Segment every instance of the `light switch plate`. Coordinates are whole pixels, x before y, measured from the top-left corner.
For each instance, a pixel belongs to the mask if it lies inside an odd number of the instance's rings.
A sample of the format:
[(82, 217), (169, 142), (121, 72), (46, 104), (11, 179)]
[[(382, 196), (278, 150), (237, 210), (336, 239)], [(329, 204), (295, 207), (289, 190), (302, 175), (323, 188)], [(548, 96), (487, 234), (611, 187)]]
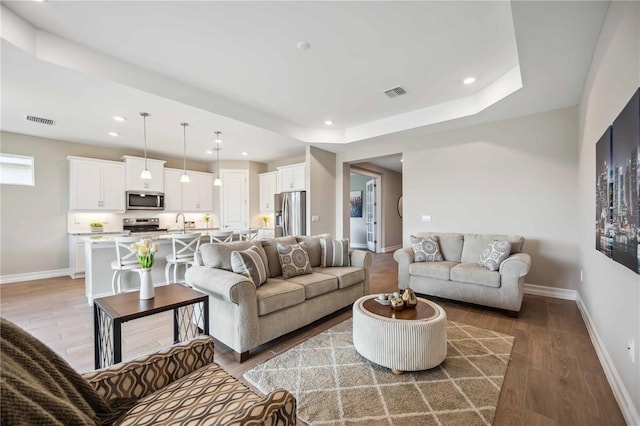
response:
[(421, 217), (421, 221), (425, 223), (431, 223), (432, 221), (432, 216), (430, 215), (422, 215)]
[(320, 220), (320, 216), (314, 215), (312, 215), (312, 219), (311, 217), (312, 222), (318, 222)]

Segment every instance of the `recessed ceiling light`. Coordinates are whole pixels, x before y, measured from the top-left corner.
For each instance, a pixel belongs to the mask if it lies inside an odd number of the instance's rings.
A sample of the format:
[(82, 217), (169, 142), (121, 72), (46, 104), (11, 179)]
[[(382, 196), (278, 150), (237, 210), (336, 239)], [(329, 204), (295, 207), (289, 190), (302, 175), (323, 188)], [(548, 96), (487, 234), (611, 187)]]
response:
[(205, 152), (208, 154), (212, 154), (215, 152), (211, 149), (207, 149)]
[(403, 162), (403, 159), (401, 157), (400, 162)]
[(297, 48), (300, 50), (308, 50), (310, 47), (310, 43), (306, 41), (301, 41), (297, 43)]
[(247, 156), (248, 154), (248, 152), (242, 152), (241, 155), (243, 156)]
[(323, 123), (325, 123), (325, 125), (329, 125), (329, 126), (333, 124), (333, 121), (331, 120), (327, 120)]
[(476, 78), (474, 77), (469, 77), (463, 80), (464, 84), (469, 85), (475, 82), (476, 80)]
[(119, 133), (115, 132), (108, 132), (109, 135), (113, 137), (115, 137), (119, 136)]
[(126, 121), (126, 118), (125, 118), (121, 116), (113, 116), (113, 119), (116, 121), (121, 122)]

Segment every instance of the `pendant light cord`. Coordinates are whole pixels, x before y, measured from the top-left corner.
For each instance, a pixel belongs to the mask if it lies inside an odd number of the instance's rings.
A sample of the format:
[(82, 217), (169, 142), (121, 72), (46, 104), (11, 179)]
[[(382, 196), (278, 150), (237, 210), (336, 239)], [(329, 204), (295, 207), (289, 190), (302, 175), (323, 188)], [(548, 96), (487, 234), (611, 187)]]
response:
[(145, 165), (145, 170), (148, 170), (147, 159), (147, 144), (146, 125), (146, 120), (147, 114), (141, 114), (143, 115), (143, 119), (144, 145)]

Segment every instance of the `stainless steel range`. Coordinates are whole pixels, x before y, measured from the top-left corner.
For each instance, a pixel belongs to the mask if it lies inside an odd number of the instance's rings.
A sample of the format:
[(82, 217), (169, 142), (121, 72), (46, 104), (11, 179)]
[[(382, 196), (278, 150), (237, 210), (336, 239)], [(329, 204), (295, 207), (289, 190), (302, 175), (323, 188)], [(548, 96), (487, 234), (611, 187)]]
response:
[(158, 218), (125, 218), (123, 222), (123, 229), (133, 234), (136, 233), (164, 232), (166, 232), (168, 228), (160, 228)]

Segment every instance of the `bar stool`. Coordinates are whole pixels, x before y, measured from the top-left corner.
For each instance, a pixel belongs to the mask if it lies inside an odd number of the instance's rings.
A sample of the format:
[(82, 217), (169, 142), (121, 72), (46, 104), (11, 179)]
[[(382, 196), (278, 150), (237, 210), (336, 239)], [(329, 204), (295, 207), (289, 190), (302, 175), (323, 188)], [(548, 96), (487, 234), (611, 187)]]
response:
[(258, 232), (260, 232), (256, 229), (247, 229), (243, 230), (240, 230), (240, 239), (244, 241), (250, 241), (254, 240), (258, 236)]
[(133, 271), (137, 272), (140, 268), (137, 257), (137, 252), (132, 250), (130, 246), (134, 243), (139, 241), (139, 237), (116, 237), (114, 239), (117, 259), (111, 262), (111, 267), (114, 271), (112, 279), (112, 289), (114, 295), (122, 292), (121, 281), (122, 272), (129, 271)]
[(170, 284), (170, 269), (174, 265), (173, 282), (177, 284), (177, 270), (180, 265), (185, 265), (185, 272), (195, 261), (195, 253), (198, 251), (200, 243), (200, 233), (192, 233), (190, 234), (176, 234), (172, 235), (172, 254), (166, 256), (167, 263), (165, 269), (166, 282)]
[(210, 243), (223, 243), (230, 242), (232, 241), (234, 232), (232, 231), (225, 231), (221, 232), (211, 232), (209, 233), (210, 237)]

